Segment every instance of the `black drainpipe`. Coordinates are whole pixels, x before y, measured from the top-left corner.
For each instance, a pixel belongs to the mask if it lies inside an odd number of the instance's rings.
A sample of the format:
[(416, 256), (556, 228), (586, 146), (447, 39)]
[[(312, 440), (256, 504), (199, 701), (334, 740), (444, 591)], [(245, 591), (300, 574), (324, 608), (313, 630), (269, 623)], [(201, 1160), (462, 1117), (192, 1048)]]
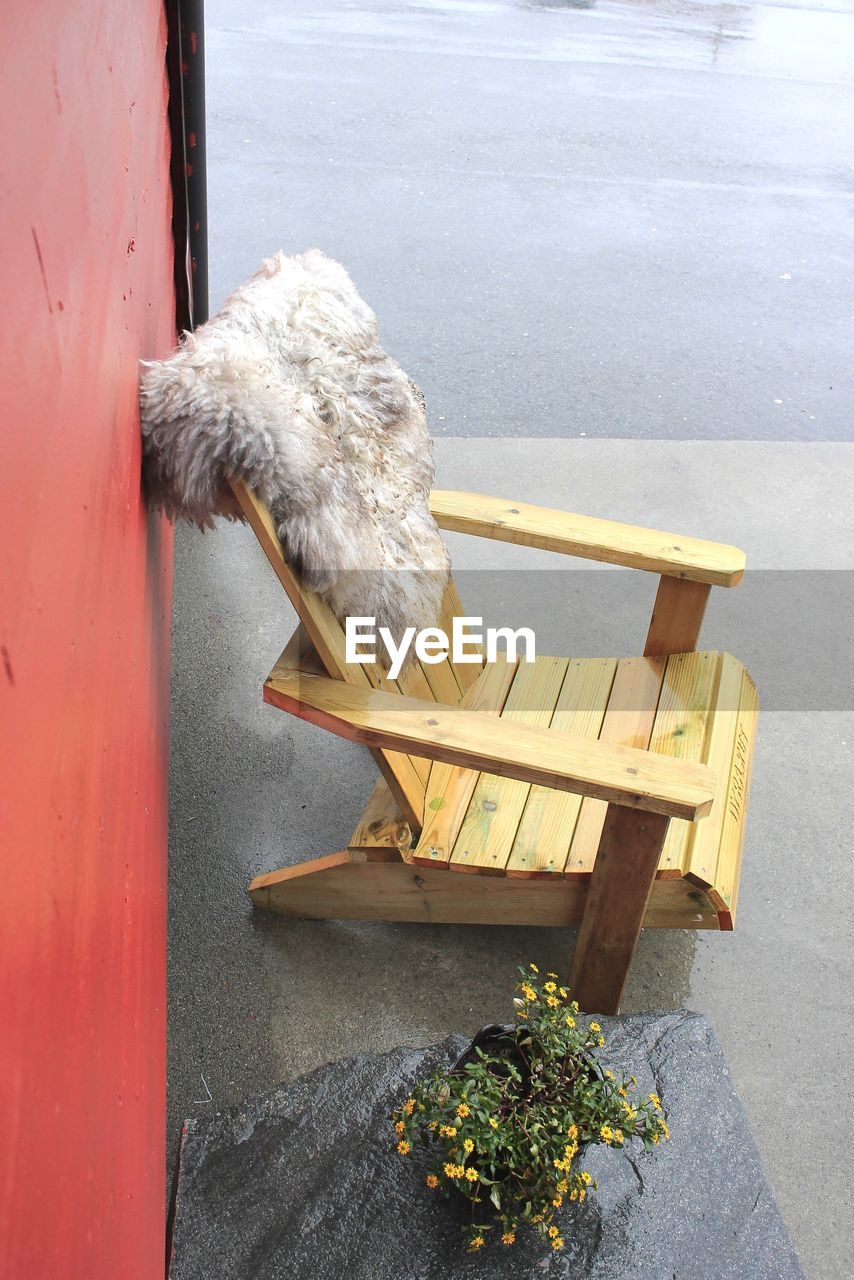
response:
[[(167, 23), (167, 72), (169, 87), (169, 119), (171, 139), (171, 182), (173, 207), (174, 279), (177, 332), (191, 331), (208, 319), (207, 205), (205, 123), (204, 0), (165, 0)], [(176, 1156), (166, 1223), (166, 1278), (170, 1270), (180, 1155), (180, 1144)]]
[(167, 20), (167, 70), (169, 85), (169, 117), (172, 147), (171, 158), (171, 181), (173, 201), (174, 279), (176, 302), (176, 326), (179, 332), (196, 328), (208, 319), (207, 200), (206, 177), (204, 20), (204, 0), (165, 0)]

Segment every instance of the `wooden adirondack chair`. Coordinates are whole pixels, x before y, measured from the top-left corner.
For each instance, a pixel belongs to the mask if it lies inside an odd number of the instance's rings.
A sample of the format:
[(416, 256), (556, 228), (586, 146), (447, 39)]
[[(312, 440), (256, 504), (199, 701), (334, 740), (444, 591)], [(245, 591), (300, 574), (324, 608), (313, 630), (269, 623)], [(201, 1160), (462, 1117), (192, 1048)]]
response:
[[(465, 493), (433, 492), (430, 503), (439, 527), (655, 572), (661, 576), (643, 657), (612, 659), (538, 657), (534, 663), (412, 665), (393, 683), (379, 667), (345, 663), (343, 629), (331, 611), (286, 561), (269, 511), (240, 483), (234, 493), (302, 622), (263, 685), (266, 702), (371, 748), (382, 774), (346, 849), (257, 877), (248, 888), (254, 903), (289, 915), (316, 918), (580, 926), (568, 982), (584, 1010), (617, 1013), (640, 927), (733, 929), (757, 714), (756, 688), (743, 666), (727, 653), (694, 651), (711, 585), (734, 586), (742, 579), (746, 558), (737, 548)], [(464, 613), (452, 581), (440, 625), (450, 634), (451, 618)]]

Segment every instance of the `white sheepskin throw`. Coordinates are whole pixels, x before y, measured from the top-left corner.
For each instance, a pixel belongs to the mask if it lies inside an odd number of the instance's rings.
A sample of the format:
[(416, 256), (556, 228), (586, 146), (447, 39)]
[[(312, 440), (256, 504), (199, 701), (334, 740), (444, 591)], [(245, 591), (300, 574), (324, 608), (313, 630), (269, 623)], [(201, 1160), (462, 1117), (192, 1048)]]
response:
[(242, 518), (226, 482), (233, 477), (244, 481), (270, 506), (287, 558), (339, 617), (369, 615), (399, 638), (404, 628), (436, 625), (449, 571), (448, 553), (427, 505), (434, 474), (431, 442), (420, 392), (380, 344), (375, 315), (360, 297), (344, 268), (316, 249), (297, 256), (276, 255), (228, 299), (218, 315), (184, 340), (166, 360), (144, 364), (141, 397), (145, 481), (152, 505), (205, 529), (215, 515)]

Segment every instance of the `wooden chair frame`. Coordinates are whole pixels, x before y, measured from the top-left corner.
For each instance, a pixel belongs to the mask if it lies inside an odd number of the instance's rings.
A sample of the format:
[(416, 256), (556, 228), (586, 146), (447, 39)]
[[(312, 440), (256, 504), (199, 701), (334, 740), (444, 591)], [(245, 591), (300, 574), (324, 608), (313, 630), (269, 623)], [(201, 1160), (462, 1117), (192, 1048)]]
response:
[[(425, 690), (420, 672), (409, 690), (393, 686), (382, 670), (344, 664), (342, 628), (329, 609), (303, 585), (285, 558), (268, 510), (243, 484), (233, 483), (236, 498), (301, 619), (301, 625), (263, 685), (266, 702), (372, 749), (384, 776), (347, 850), (255, 878), (249, 890), (254, 903), (291, 914), (333, 918), (565, 924), (580, 921), (569, 981), (582, 1009), (617, 1013), (638, 935), (647, 915), (656, 871), (671, 818), (695, 822), (723, 803), (721, 782), (705, 764), (504, 720), (465, 705), (446, 704), (433, 688)], [(494, 876), (448, 876), (447, 870), (411, 857), (412, 837), (424, 823), (426, 761), (511, 778), (608, 802), (599, 847), (583, 901), (577, 885)], [(649, 659), (694, 651), (712, 585), (735, 586), (743, 576), (746, 558), (737, 548), (466, 493), (433, 492), (430, 507), (441, 528), (655, 572), (661, 576), (643, 655)], [(448, 612), (463, 613), (452, 584), (447, 601)], [(471, 684), (477, 669), (458, 676)], [(739, 782), (746, 794), (749, 776)]]

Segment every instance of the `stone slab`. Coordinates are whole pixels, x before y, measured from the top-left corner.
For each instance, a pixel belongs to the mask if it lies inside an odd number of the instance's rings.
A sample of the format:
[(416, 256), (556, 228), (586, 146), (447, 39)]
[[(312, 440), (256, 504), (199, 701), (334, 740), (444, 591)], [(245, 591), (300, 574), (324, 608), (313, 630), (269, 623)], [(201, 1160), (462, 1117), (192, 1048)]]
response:
[(601, 1020), (608, 1041), (602, 1056), (615, 1071), (636, 1075), (641, 1091), (658, 1091), (669, 1113), (672, 1141), (649, 1154), (637, 1143), (626, 1151), (594, 1148), (584, 1162), (601, 1186), (582, 1206), (568, 1206), (560, 1225), (567, 1248), (553, 1254), (533, 1232), (522, 1231), (512, 1249), (491, 1242), (479, 1255), (468, 1254), (460, 1227), (467, 1209), (428, 1191), (423, 1180), (430, 1163), (424, 1152), (405, 1160), (393, 1152), (388, 1112), (405, 1097), (416, 1077), (457, 1054), (466, 1041), (456, 1036), (428, 1049), (401, 1049), (331, 1063), (298, 1080), (213, 1117), (188, 1121), (184, 1129), (176, 1200), (170, 1280), (451, 1280), (514, 1280), (541, 1276), (596, 1280), (795, 1280), (803, 1275), (766, 1180), (748, 1124), (715, 1035), (702, 1015), (680, 1012)]

